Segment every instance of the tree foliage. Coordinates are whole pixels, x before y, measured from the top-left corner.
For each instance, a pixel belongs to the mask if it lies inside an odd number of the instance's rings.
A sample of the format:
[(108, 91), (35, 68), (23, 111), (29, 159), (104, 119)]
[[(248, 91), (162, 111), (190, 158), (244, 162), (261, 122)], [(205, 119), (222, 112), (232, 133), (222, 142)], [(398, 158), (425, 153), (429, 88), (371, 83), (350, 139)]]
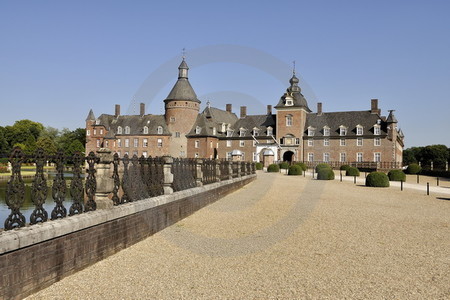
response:
[(403, 164), (408, 165), (412, 163), (421, 163), (422, 167), (429, 168), (432, 161), (435, 169), (444, 169), (446, 162), (450, 161), (450, 148), (444, 145), (430, 145), (423, 147), (412, 147), (404, 150), (403, 155)]

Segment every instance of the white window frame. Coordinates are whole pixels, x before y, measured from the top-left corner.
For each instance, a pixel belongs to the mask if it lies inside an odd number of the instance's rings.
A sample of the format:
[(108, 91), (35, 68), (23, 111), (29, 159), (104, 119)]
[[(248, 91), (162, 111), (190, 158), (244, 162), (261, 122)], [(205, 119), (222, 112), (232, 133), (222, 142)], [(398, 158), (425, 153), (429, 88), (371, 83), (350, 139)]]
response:
[(379, 137), (375, 137), (374, 140), (374, 146), (381, 146), (381, 138)]
[(357, 136), (363, 135), (363, 126), (359, 125), (357, 125), (356, 128), (356, 135), (359, 135)]
[(143, 140), (143, 147), (148, 147), (148, 140), (149, 139), (145, 138)]
[(324, 138), (323, 142), (323, 146), (329, 146), (330, 144), (330, 139), (328, 138)]
[(201, 127), (200, 126), (196, 126), (195, 132), (196, 134), (200, 134), (201, 132)]
[(138, 138), (134, 138), (133, 142), (133, 146), (136, 148), (139, 147), (139, 139)]
[(232, 141), (231, 140), (227, 140), (226, 143), (226, 147), (232, 147)]
[(356, 146), (363, 146), (363, 138), (360, 138), (360, 137), (356, 139)]
[(346, 146), (346, 139), (344, 138), (340, 138), (340, 146)]
[(147, 158), (148, 156), (148, 152), (147, 151), (143, 151), (142, 156), (143, 154), (144, 158)]
[(99, 139), (97, 139), (96, 144), (97, 148), (100, 148), (101, 144), (101, 140)]
[(158, 138), (157, 141), (157, 147), (160, 148), (163, 146), (163, 142), (162, 138)]
[(226, 132), (226, 136), (228, 137), (232, 137), (233, 133), (233, 130), (228, 129)]
[(242, 128), (241, 128), (239, 132), (239, 136), (242, 137), (244, 137), (246, 132), (246, 130)]
[(125, 143), (124, 147), (127, 147), (125, 148), (129, 147), (129, 139), (127, 138), (125, 139)]
[(253, 162), (255, 162), (259, 159), (258, 158), (257, 152), (253, 152)]
[(240, 140), (239, 142), (239, 146), (241, 147), (245, 147), (245, 141), (244, 140)]
[(308, 129), (308, 136), (314, 136), (315, 134), (315, 129), (311, 127), (309, 128)]
[(200, 142), (199, 140), (195, 140), (194, 145), (195, 148), (199, 148)]
[(267, 127), (267, 136), (272, 136), (273, 134), (273, 128), (271, 127)]
[(93, 135), (95, 136), (97, 134), (97, 130), (95, 128), (93, 131)]
[(163, 134), (163, 127), (162, 126), (158, 126), (157, 129), (157, 134)]
[(323, 135), (326, 136), (330, 136), (330, 128), (326, 126), (323, 128)]
[(314, 153), (310, 153), (312, 152), (308, 153), (308, 162), (314, 162)]
[(180, 132), (175, 132), (175, 136), (176, 138), (180, 138), (181, 134), (180, 136)]
[(125, 128), (125, 134), (130, 134), (130, 128), (131, 127), (127, 126)]
[(117, 145), (120, 149), (122, 147), (122, 143), (121, 139), (118, 139), (117, 141)]
[(346, 162), (347, 160), (347, 156), (345, 152), (341, 152), (339, 158), (340, 156), (340, 162)]
[(314, 139), (308, 139), (308, 145), (309, 147), (313, 147), (314, 145)]
[(123, 131), (121, 126), (118, 126), (117, 129), (117, 134), (122, 134)]
[(103, 129), (100, 129), (100, 135), (103, 135)]
[(374, 155), (374, 162), (381, 162), (381, 152), (375, 152)]
[(323, 161), (325, 162), (329, 162), (330, 160), (330, 153), (326, 152), (324, 153), (323, 154)]
[(148, 134), (149, 130), (150, 129), (146, 126), (144, 126), (143, 129), (143, 134)]
[(374, 135), (380, 135), (381, 133), (381, 126), (379, 125), (375, 125), (374, 128)]
[(340, 130), (339, 135), (342, 136), (346, 136), (347, 134), (347, 127), (343, 126), (340, 126)]
[(90, 130), (87, 130), (86, 133), (87, 136), (90, 136)]
[(363, 162), (363, 152), (357, 152), (356, 157), (356, 161), (359, 162)]
[(293, 126), (293, 116), (289, 114), (290, 115), (286, 115), (286, 126), (289, 127)]

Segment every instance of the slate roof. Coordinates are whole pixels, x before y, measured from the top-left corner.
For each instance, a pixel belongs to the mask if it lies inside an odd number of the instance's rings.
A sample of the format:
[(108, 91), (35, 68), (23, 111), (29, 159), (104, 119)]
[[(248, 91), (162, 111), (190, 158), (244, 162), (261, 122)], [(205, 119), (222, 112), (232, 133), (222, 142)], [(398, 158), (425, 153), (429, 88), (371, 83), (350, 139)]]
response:
[[(177, 81), (167, 97), (164, 101), (166, 102), (172, 100), (184, 100), (196, 102), (201, 103), (191, 85), (188, 79), (187, 72), (189, 68), (187, 64), (184, 59), (183, 59), (179, 67), (179, 76)], [(183, 69), (187, 70), (185, 74), (181, 71)]]
[[(227, 133), (221, 132), (221, 128), (223, 123), (232, 125), (238, 120), (237, 116), (233, 113), (216, 108), (212, 107), (206, 107), (203, 112), (198, 115), (196, 121), (187, 136), (211, 136), (224, 137)], [(198, 125), (201, 129), (199, 135), (195, 132)], [(216, 129), (216, 135), (213, 134), (213, 130), (214, 126)]]
[(394, 110), (390, 110), (390, 112), (387, 118), (386, 122), (391, 123), (398, 123), (398, 121), (395, 116), (394, 114)]
[[(251, 137), (253, 132), (254, 127), (260, 130), (258, 136), (267, 136), (267, 127), (271, 126), (273, 129), (273, 135), (275, 135), (275, 116), (270, 114), (268, 115), (248, 115), (244, 118), (239, 119), (235, 124), (231, 126), (231, 129), (234, 130), (232, 137)], [(246, 130), (243, 136), (240, 135), (240, 129), (242, 128)]]
[(340, 125), (347, 127), (347, 136), (356, 137), (356, 129), (357, 125), (363, 126), (363, 135), (373, 135), (373, 128), (379, 121), (381, 126), (381, 134), (378, 136), (383, 136), (387, 134), (387, 123), (377, 114), (373, 114), (369, 111), (350, 111), (346, 112), (326, 112), (319, 115), (315, 113), (307, 114), (305, 128), (305, 137), (307, 137), (307, 130), (309, 126), (315, 128), (315, 136), (323, 137), (323, 128), (326, 126), (330, 127), (330, 137), (335, 137), (340, 136)]
[[(284, 94), (280, 99), (278, 103), (275, 107), (277, 109), (285, 107), (291, 108), (295, 107), (304, 108), (307, 112), (311, 112), (311, 111), (308, 106), (307, 102), (305, 98), (301, 92), (301, 88), (298, 85), (299, 80), (298, 79), (294, 74), (290, 80), (290, 86)], [(293, 105), (286, 106), (286, 98), (288, 97), (292, 98), (293, 102)]]
[[(138, 115), (123, 115), (116, 117), (112, 115), (102, 114), (99, 118), (99, 125), (103, 125), (109, 131), (106, 137), (113, 138), (117, 133), (117, 129), (120, 125), (122, 128), (122, 134), (118, 134), (121, 135), (143, 135), (144, 126), (148, 126), (148, 135), (158, 135), (157, 129), (160, 125), (163, 129), (162, 135), (171, 135), (166, 124), (165, 119), (163, 115), (152, 115), (150, 114), (142, 116)], [(126, 125), (130, 127), (130, 134), (125, 134), (125, 129)]]
[(95, 120), (95, 116), (92, 109), (91, 108), (86, 119), (86, 121), (93, 121)]

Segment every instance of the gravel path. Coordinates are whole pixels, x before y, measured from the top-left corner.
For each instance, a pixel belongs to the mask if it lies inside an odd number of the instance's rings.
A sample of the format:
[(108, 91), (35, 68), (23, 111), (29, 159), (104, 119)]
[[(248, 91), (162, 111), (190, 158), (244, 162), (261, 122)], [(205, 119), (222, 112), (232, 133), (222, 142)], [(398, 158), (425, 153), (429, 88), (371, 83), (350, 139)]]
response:
[(263, 173), (259, 172), (257, 180), (159, 233), (67, 278), (32, 296), (27, 299), (450, 299), (450, 195), (427, 196), (416, 190), (399, 191), (396, 187), (381, 189), (369, 188), (346, 181), (319, 181), (306, 177)]

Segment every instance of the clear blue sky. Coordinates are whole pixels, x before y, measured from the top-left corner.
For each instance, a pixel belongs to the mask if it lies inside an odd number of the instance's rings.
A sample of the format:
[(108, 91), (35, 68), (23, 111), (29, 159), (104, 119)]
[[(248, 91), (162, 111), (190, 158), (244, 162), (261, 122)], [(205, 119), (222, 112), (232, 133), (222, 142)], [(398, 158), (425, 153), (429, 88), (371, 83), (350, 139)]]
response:
[(369, 110), (371, 98), (378, 98), (384, 115), (388, 109), (395, 109), (399, 124), (406, 135), (406, 147), (433, 144), (450, 144), (450, 1), (176, 1), (19, 1), (0, 0), (0, 95), (1, 111), (0, 126), (10, 125), (16, 120), (27, 118), (59, 129), (83, 127), (88, 111), (92, 108), (96, 116), (102, 113), (113, 113), (115, 104), (121, 104), (123, 113), (134, 111), (132, 100), (147, 103), (147, 113), (161, 114), (163, 101), (176, 79), (181, 50), (185, 46), (191, 84), (204, 105), (208, 99), (212, 105), (223, 108), (226, 103), (233, 103), (233, 110), (238, 112), (238, 105), (247, 105), (250, 113), (265, 114), (265, 104), (275, 104), (286, 89), (291, 72), (291, 62), (295, 60), (302, 87), (311, 108), (315, 112), (317, 102), (323, 102), (324, 111)]

